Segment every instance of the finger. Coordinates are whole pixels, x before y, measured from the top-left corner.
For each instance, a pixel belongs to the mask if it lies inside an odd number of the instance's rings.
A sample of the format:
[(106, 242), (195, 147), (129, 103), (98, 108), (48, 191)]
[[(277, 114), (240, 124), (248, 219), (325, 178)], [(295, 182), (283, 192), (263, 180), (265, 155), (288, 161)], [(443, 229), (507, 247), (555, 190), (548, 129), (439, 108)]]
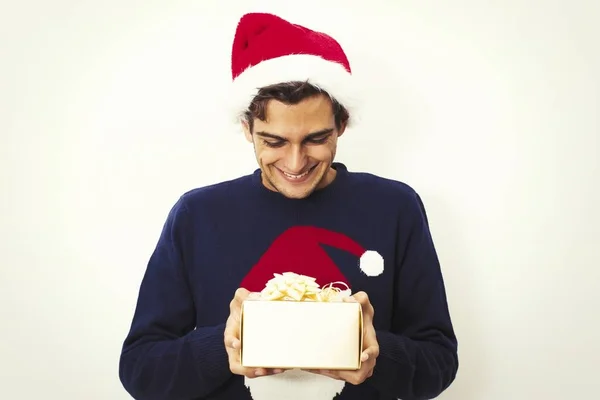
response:
[(302, 370), (304, 371), (328, 377), (334, 379), (339, 380), (343, 380), (343, 379), (338, 371), (324, 370), (317, 370), (305, 369), (307, 370)]
[(250, 293), (247, 289), (242, 288), (238, 288), (235, 293), (233, 298), (230, 303), (230, 313), (232, 314), (238, 314), (241, 307), (242, 302), (247, 298)]
[(228, 326), (225, 331), (224, 334), (224, 338), (225, 346), (232, 349), (236, 350), (240, 350), (241, 348), (241, 342), (239, 338), (239, 328)]
[(255, 300), (260, 299), (261, 295), (259, 292), (250, 292), (247, 297), (246, 299), (251, 300)]
[(243, 288), (238, 288), (235, 293), (234, 298), (240, 302), (247, 298), (248, 297), (250, 293), (247, 289)]
[(264, 373), (259, 367), (254, 369), (250, 368), (246, 368), (241, 365), (236, 356), (232, 360), (230, 356), (230, 369), (233, 374), (250, 377), (251, 378), (258, 376)]
[(374, 309), (366, 292), (362, 291), (356, 293), (352, 296), (355, 300), (361, 304), (363, 311), (363, 313), (367, 319), (371, 320), (373, 318), (374, 314)]
[(360, 303), (364, 306), (365, 305), (369, 305), (370, 303), (369, 298), (366, 292), (362, 291), (356, 293), (351, 297), (353, 297)]
[(375, 359), (377, 356), (377, 350), (373, 347), (372, 347), (365, 349), (361, 354), (361, 362), (363, 363), (369, 360), (370, 359)]
[(230, 318), (227, 323), (224, 332), (224, 341), (226, 346), (235, 349), (241, 348), (239, 337), (239, 324), (236, 323)]
[(225, 340), (226, 346), (233, 350), (240, 350), (241, 348), (241, 341), (235, 337), (231, 336), (225, 338)]
[(253, 369), (247, 368), (249, 369), (244, 369), (243, 375), (247, 376), (249, 378), (257, 378), (259, 377), (275, 375), (283, 373), (285, 371), (282, 369), (273, 369), (259, 368)]
[(236, 297), (234, 297), (231, 301), (229, 305), (230, 310), (230, 314), (233, 315), (238, 313), (241, 307), (241, 301)]
[(254, 378), (260, 376), (262, 376), (263, 372), (259, 369), (254, 369), (246, 368), (242, 367), (240, 363), (238, 362), (232, 362), (230, 365), (231, 372), (236, 375), (245, 376), (249, 378)]
[(252, 373), (254, 377), (266, 376), (268, 374), (268, 370), (264, 368), (256, 368), (258, 369), (250, 370), (251, 375)]
[(370, 357), (370, 356), (369, 352), (365, 351), (363, 353), (362, 351), (361, 358), (361, 362), (363, 362), (363, 363), (367, 361)]

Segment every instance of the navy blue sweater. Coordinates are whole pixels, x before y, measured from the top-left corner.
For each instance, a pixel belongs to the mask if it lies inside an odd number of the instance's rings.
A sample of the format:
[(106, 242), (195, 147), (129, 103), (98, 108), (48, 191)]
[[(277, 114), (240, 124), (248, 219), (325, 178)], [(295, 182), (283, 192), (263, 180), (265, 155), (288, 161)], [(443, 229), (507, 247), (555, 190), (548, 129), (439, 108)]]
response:
[(220, 400), (250, 400), (252, 395), (244, 385), (244, 377), (231, 374), (223, 338), (224, 326), (229, 314), (229, 304), (236, 290), (278, 237), (295, 227), (317, 227), (343, 234), (367, 249), (377, 251), (385, 261), (383, 273), (370, 277), (357, 268), (357, 255), (326, 244), (319, 246), (350, 285), (353, 292), (366, 291), (375, 310), (374, 325), (380, 350), (373, 376), (360, 385), (346, 385), (337, 400), (356, 400), (429, 399), (437, 396), (453, 382), (458, 368), (457, 343), (449, 314), (441, 270), (429, 229), (424, 207), (418, 194), (406, 184), (364, 173), (349, 172), (343, 164), (336, 163), (337, 176), (331, 185), (302, 200), (287, 199), (261, 185), (260, 170), (241, 178), (193, 190), (181, 196), (169, 214), (142, 281), (131, 328), (125, 340), (120, 360), (119, 375), (124, 388), (137, 400), (209, 399)]

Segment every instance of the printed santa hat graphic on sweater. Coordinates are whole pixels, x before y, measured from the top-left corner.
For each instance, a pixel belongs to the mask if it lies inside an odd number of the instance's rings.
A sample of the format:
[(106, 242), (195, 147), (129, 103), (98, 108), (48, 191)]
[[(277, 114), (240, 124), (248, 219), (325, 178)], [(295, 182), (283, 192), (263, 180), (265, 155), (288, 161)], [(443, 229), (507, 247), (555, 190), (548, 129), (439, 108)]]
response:
[(292, 272), (316, 278), (317, 283), (322, 286), (334, 282), (342, 282), (350, 287), (350, 284), (322, 246), (328, 246), (349, 252), (357, 257), (357, 265), (365, 275), (374, 277), (380, 275), (384, 269), (383, 258), (375, 251), (367, 250), (346, 235), (321, 228), (309, 226), (296, 226), (285, 231), (277, 238), (241, 282), (241, 287), (245, 288), (252, 292), (260, 292), (275, 273)]
[[(268, 249), (243, 279), (240, 286), (252, 292), (260, 292), (276, 273), (292, 272), (315, 278), (318, 284), (322, 286), (335, 282), (341, 282), (351, 288), (350, 283), (322, 246), (326, 245), (351, 253), (357, 257), (357, 268), (369, 277), (379, 276), (384, 270), (384, 259), (375, 251), (367, 250), (346, 235), (321, 228), (309, 226), (296, 226), (287, 230), (274, 240)], [(308, 372), (293, 370), (281, 374), (244, 380), (254, 400), (273, 400), (281, 398), (282, 393), (286, 394), (286, 399), (293, 400), (331, 400), (343, 390), (345, 382)]]

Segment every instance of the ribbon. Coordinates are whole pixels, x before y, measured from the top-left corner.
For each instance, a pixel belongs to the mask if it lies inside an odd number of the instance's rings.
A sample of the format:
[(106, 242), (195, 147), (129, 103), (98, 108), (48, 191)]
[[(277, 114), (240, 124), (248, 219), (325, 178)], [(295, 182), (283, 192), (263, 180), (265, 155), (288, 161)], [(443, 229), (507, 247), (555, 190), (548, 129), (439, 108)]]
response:
[[(333, 282), (321, 287), (316, 282), (316, 278), (290, 272), (280, 274), (275, 273), (273, 278), (267, 282), (266, 286), (260, 293), (260, 299), (274, 301), (308, 301), (325, 302), (342, 301), (343, 297), (350, 296), (351, 291), (346, 283), (342, 282)], [(333, 285), (342, 285), (346, 289), (342, 289)]]

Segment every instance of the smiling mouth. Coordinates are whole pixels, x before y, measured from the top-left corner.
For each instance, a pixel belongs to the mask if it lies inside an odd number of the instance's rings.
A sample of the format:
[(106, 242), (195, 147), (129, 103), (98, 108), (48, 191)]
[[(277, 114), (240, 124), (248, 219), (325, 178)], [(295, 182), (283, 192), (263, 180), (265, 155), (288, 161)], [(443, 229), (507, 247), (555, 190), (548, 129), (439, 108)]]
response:
[(296, 182), (300, 182), (306, 179), (311, 172), (316, 168), (316, 165), (309, 169), (305, 172), (297, 175), (288, 173), (278, 169), (282, 174), (288, 181)]

